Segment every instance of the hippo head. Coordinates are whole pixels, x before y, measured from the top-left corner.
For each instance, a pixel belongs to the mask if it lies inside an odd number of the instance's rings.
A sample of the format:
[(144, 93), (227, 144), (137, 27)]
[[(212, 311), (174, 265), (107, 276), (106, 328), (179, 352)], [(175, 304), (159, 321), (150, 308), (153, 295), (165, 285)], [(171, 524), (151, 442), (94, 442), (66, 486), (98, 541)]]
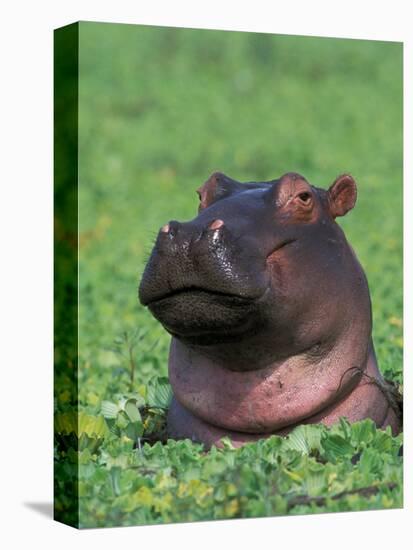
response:
[(327, 191), (314, 186), (297, 173), (288, 173), (274, 181), (242, 184), (216, 172), (199, 188), (200, 205), (197, 217), (186, 223), (171, 221), (162, 227), (144, 272), (139, 291), (141, 300), (172, 336), (169, 358), (169, 377), (174, 396), (168, 412), (167, 433), (172, 438), (191, 438), (208, 446), (219, 445), (221, 437), (228, 436), (237, 445), (276, 433), (282, 435), (298, 424), (320, 422), (330, 425), (343, 416), (352, 421), (371, 417), (381, 428), (390, 425), (396, 434), (400, 427), (399, 419), (381, 389), (383, 385), (376, 361), (371, 335), (371, 306), (366, 276), (335, 218), (346, 214), (356, 203), (356, 184), (350, 175), (340, 175)]
[(198, 190), (200, 201), (198, 215), (189, 222), (171, 221), (161, 228), (141, 281), (139, 292), (140, 300), (162, 324), (169, 333), (183, 344), (207, 357), (225, 364), (226, 368), (241, 371), (259, 369), (276, 360), (306, 352), (315, 356), (332, 346), (334, 339), (354, 318), (354, 304), (357, 303), (357, 317), (363, 316), (362, 339), (367, 343), (371, 329), (370, 299), (364, 274), (335, 219), (346, 214), (355, 204), (357, 191), (354, 179), (348, 174), (339, 176), (327, 190), (313, 186), (301, 175), (289, 172), (278, 179), (266, 182), (240, 183), (220, 173), (214, 173)]

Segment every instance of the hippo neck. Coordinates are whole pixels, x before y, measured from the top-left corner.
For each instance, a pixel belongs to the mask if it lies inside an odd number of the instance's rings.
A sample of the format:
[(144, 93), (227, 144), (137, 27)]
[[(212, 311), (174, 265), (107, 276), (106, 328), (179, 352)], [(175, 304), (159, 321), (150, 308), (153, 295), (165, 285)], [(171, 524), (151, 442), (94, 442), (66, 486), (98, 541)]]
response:
[(213, 360), (184, 345), (176, 339), (172, 339), (169, 363), (169, 373), (171, 383), (176, 399), (193, 414), (203, 420), (217, 426), (230, 430), (253, 433), (274, 432), (312, 417), (341, 400), (356, 388), (369, 362), (372, 370), (369, 376), (380, 377), (374, 357), (374, 353), (369, 335), (356, 333), (350, 326), (348, 331), (336, 342), (334, 347), (320, 356), (311, 355), (306, 353), (276, 360), (266, 367), (254, 370), (238, 371), (230, 370), (223, 364)]
[[(301, 420), (301, 424), (321, 423), (328, 426), (337, 422), (340, 418), (345, 417), (348, 421), (353, 422), (366, 418), (370, 418), (376, 423), (377, 427), (384, 428), (390, 426), (395, 436), (400, 430), (400, 418), (388, 399), (384, 399), (383, 387), (380, 382), (380, 376), (378, 372), (373, 348), (371, 348), (368, 359), (365, 374), (354, 388), (340, 400), (312, 416)], [(214, 445), (222, 447), (222, 437), (229, 437), (235, 447), (263, 438), (268, 437), (273, 434), (284, 435), (288, 434), (298, 424), (291, 424), (280, 429), (269, 432), (245, 432), (230, 430), (208, 423), (190, 412), (187, 408), (181, 405), (175, 397), (172, 401), (168, 414), (168, 431), (171, 436), (179, 439), (186, 438), (201, 442), (208, 448)]]

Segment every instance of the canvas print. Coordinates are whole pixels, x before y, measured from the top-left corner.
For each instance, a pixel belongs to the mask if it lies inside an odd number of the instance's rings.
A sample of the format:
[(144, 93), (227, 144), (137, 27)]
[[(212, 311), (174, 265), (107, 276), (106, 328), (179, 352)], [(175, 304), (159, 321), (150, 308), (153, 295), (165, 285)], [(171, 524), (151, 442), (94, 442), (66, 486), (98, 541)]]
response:
[(402, 43), (84, 22), (55, 30), (55, 519), (76, 527), (89, 528), (398, 508), (403, 506), (402, 106)]

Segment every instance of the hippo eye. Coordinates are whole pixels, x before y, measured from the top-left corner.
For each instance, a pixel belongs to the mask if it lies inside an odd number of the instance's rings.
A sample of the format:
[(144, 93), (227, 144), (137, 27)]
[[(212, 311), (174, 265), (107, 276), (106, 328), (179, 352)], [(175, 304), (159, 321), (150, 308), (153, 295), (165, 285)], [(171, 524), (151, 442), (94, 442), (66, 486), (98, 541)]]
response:
[(198, 207), (198, 213), (206, 206), (203, 203), (203, 198), (202, 194), (198, 189), (196, 192), (198, 196), (199, 200)]
[(303, 203), (308, 204), (311, 199), (311, 194), (307, 192), (303, 192), (299, 194), (298, 197)]

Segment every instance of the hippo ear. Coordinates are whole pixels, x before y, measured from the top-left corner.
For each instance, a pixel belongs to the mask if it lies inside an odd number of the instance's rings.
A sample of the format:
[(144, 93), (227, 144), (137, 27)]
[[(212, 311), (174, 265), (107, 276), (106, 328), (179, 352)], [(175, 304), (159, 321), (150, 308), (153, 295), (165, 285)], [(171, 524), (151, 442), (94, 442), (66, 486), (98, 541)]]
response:
[(355, 180), (348, 174), (344, 174), (337, 177), (333, 184), (329, 187), (328, 194), (330, 212), (333, 217), (343, 216), (354, 207), (357, 197), (357, 189)]
[(237, 191), (242, 190), (242, 184), (219, 172), (214, 172), (204, 184), (197, 190), (200, 200), (200, 204), (199, 209), (201, 210), (207, 207), (214, 202)]

